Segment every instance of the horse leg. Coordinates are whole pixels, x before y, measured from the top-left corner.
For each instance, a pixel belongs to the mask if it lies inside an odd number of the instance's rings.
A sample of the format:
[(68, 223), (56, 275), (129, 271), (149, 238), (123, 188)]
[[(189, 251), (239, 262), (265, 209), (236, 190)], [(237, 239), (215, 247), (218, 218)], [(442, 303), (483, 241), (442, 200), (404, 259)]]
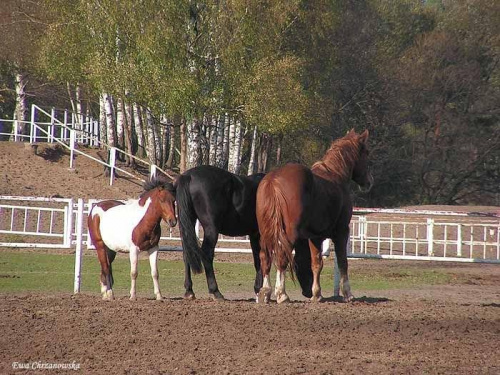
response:
[(256, 272), (255, 280), (254, 285), (254, 290), (256, 298), (256, 302), (258, 299), (258, 295), (259, 291), (262, 287), (263, 283), (263, 280), (259, 255), (260, 246), (259, 243), (260, 239), (258, 234), (254, 234), (249, 236), (252, 250), (254, 265)]
[(218, 237), (218, 233), (215, 229), (208, 225), (206, 225), (206, 229), (204, 226), (204, 237), (201, 249), (203, 255), (202, 260), (203, 264), (207, 281), (209, 296), (214, 300), (224, 300), (224, 297), (219, 290), (215, 275), (213, 266), (214, 252)]
[(116, 256), (116, 252), (109, 249), (110, 248), (105, 248), (107, 249), (107, 254), (109, 265), (109, 277), (108, 282), (110, 286), (108, 299), (114, 299), (114, 297), (112, 289), (114, 283), (114, 279), (112, 269), (112, 263), (114, 260)]
[(285, 287), (285, 283), (286, 265), (283, 269), (279, 269), (282, 267), (278, 267), (277, 272), (275, 288), (275, 292), (276, 300), (278, 304), (291, 301), (290, 300), (290, 299), (286, 292)]
[(307, 239), (299, 239), (295, 241), (295, 246), (294, 266), (296, 275), (302, 290), (302, 295), (310, 299), (313, 295), (312, 292), (313, 274), (311, 268), (311, 254), (309, 244)]
[(309, 246), (311, 257), (311, 268), (313, 275), (312, 293), (311, 302), (318, 302), (322, 300), (321, 291), (320, 280), (320, 276), (323, 266), (322, 251), (321, 246), (324, 239), (309, 239)]
[(263, 250), (261, 247), (259, 254), (262, 276), (263, 274), (263, 283), (257, 297), (257, 303), (269, 303), (271, 295), (270, 276), (269, 277), (271, 266), (271, 260), (266, 250)]
[(154, 293), (156, 298), (156, 300), (162, 300), (162, 296), (160, 291), (159, 282), (159, 277), (157, 265), (158, 251), (158, 246), (156, 246), (148, 250), (151, 271), (151, 275), (153, 280), (154, 289)]
[(112, 280), (110, 268), (110, 262), (107, 253), (108, 250), (103, 241), (96, 241), (95, 247), (96, 247), (98, 257), (101, 267), (101, 273), (100, 280), (102, 299), (105, 300), (110, 300), (114, 299), (112, 288)]
[(350, 287), (348, 276), (347, 244), (349, 237), (349, 227), (338, 230), (334, 240), (336, 259), (339, 268), (340, 274), (340, 280), (341, 288), (344, 299), (344, 301), (349, 302), (355, 299), (351, 292)]
[(137, 269), (138, 259), (138, 254), (139, 250), (136, 248), (132, 248), (129, 254), (130, 256), (131, 271), (130, 273), (131, 279), (130, 300), (136, 300), (136, 281), (138, 273)]
[(185, 276), (185, 279), (184, 284), (185, 290), (184, 299), (190, 300), (194, 300), (195, 299), (195, 295), (193, 291), (193, 284), (191, 276), (191, 269), (189, 265), (189, 263), (186, 258), (186, 253), (184, 250), (183, 252)]

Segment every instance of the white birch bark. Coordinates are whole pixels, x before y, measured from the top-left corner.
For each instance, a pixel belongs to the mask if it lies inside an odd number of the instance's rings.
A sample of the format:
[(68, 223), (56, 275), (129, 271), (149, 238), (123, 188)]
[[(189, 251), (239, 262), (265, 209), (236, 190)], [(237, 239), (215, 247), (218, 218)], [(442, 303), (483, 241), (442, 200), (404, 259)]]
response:
[[(129, 102), (124, 102), (125, 126), (124, 131), (125, 129), (125, 142), (126, 150), (129, 154), (134, 155), (133, 138), (132, 110), (131, 106)], [(130, 167), (135, 167), (135, 160), (131, 157), (126, 157), (127, 165), (132, 166)]]
[(113, 109), (113, 99), (110, 94), (105, 93), (105, 109), (106, 115), (107, 133), (108, 145), (112, 147), (116, 147), (116, 142), (115, 115)]
[(180, 146), (181, 150), (180, 161), (179, 169), (181, 174), (185, 172), (187, 168), (187, 130), (186, 119), (182, 118), (184, 119), (181, 119), (180, 132)]
[(200, 149), (200, 131), (201, 131), (199, 122), (197, 118), (194, 118), (189, 121), (187, 128), (187, 160), (188, 168), (192, 168), (198, 165), (201, 158)]
[(242, 144), (243, 128), (240, 120), (236, 120), (235, 131), (235, 136), (233, 154), (233, 173), (238, 174), (240, 173), (241, 165), (241, 150)]
[(224, 152), (224, 139), (225, 141), (224, 133), (225, 129), (224, 124), (225, 118), (224, 114), (221, 114), (218, 119), (217, 134), (217, 141), (216, 160), (216, 164), (214, 164), (220, 168), (224, 168), (225, 161)]
[(235, 141), (235, 137), (236, 125), (234, 120), (231, 120), (229, 126), (228, 148), (228, 166), (227, 170), (232, 173), (234, 173), (234, 159)]
[[(25, 123), (27, 119), (27, 105), (25, 88), (27, 84), (26, 78), (24, 74), (20, 73), (16, 73), (15, 78), (15, 83), (16, 101), (15, 108), (13, 116), (14, 122), (12, 131), (13, 135), (15, 131), (15, 126), (17, 129), (17, 134), (29, 134), (29, 124)], [(20, 140), (24, 140), (21, 137)]]
[(77, 83), (75, 90), (75, 96), (76, 112), (76, 116), (78, 124), (78, 128), (82, 131), (84, 130), (84, 124), (83, 126), (84, 120), (84, 115), (82, 105), (82, 90), (80, 84)]
[[(117, 99), (116, 104), (116, 131), (117, 147), (122, 150), (124, 150), (125, 149), (124, 144), (124, 131), (125, 123), (124, 125), (125, 120), (124, 105), (123, 99), (121, 97)], [(119, 155), (123, 156), (123, 154), (119, 153)]]
[(213, 166), (217, 166), (217, 158), (218, 132), (218, 125), (217, 116), (212, 116), (210, 123), (210, 136), (209, 157), (209, 164)]
[(251, 143), (250, 157), (248, 169), (248, 173), (247, 173), (249, 176), (255, 173), (256, 167), (256, 154), (257, 134), (257, 127), (255, 126), (253, 130), (252, 138)]
[(166, 162), (166, 168), (171, 169), (173, 165), (175, 156), (175, 127), (173, 121), (170, 125), (169, 136), (169, 143), (168, 156)]
[(146, 152), (145, 147), (145, 140), (143, 128), (143, 124), (140, 106), (136, 103), (134, 103), (133, 106), (133, 111), (135, 130), (137, 137), (138, 150), (137, 152), (139, 156), (140, 157), (144, 157)]
[(151, 112), (148, 108), (146, 111), (146, 123), (147, 145), (147, 156), (150, 162), (151, 163), (157, 165), (156, 154), (156, 146), (154, 126), (153, 119)]
[(99, 96), (99, 139), (100, 143), (99, 144), (101, 148), (103, 148), (103, 144), (107, 143), (107, 138), (106, 117), (106, 111), (105, 106), (106, 94), (102, 92)]

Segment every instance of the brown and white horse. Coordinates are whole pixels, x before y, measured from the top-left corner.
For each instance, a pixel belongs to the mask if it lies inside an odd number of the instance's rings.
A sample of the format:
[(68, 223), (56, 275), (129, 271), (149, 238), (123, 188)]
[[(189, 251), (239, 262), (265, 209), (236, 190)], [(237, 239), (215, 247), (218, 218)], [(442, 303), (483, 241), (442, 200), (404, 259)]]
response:
[(110, 300), (114, 298), (112, 289), (113, 279), (111, 265), (118, 251), (128, 252), (130, 257), (131, 271), (131, 279), (130, 300), (136, 300), (136, 284), (138, 255), (140, 251), (148, 251), (156, 299), (162, 299), (158, 281), (157, 257), (158, 245), (161, 234), (160, 223), (162, 219), (173, 227), (177, 222), (175, 214), (175, 191), (172, 184), (164, 182), (158, 179), (153, 179), (144, 185), (145, 191), (138, 200), (130, 200), (125, 203), (113, 200), (101, 201), (93, 206), (88, 217), (88, 227), (91, 240), (96, 248), (98, 257), (101, 267), (101, 292), (104, 299)]
[[(295, 269), (304, 295), (310, 297), (312, 301), (319, 301), (321, 297), (320, 276), (323, 265), (321, 250), (323, 239), (330, 238), (334, 241), (336, 255), (341, 277), (343, 295), (345, 300), (352, 300), (348, 278), (348, 266), (346, 250), (352, 213), (352, 204), (348, 187), (351, 179), (363, 187), (371, 188), (374, 179), (368, 169), (367, 129), (361, 135), (352, 130), (346, 136), (333, 142), (321, 161), (316, 162), (311, 169), (299, 164), (291, 163), (271, 172), (264, 177), (257, 190), (256, 213), (261, 239), (261, 249), (260, 254), (263, 285), (259, 294), (258, 302), (268, 302), (271, 294), (269, 274), (273, 259), (277, 269), (275, 293), (278, 304), (289, 299), (285, 290), (285, 273), (288, 266), (293, 279)], [(295, 259), (291, 253), (295, 247)]]

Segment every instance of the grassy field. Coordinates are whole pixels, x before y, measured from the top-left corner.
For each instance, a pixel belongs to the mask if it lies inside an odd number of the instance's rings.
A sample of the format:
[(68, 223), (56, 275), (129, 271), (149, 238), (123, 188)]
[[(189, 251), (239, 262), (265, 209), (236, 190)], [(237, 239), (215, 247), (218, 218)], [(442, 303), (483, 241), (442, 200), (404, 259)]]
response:
[[(14, 250), (0, 250), (0, 293), (23, 293), (28, 292), (61, 293), (73, 293), (75, 254), (39, 253), (35, 250), (27, 252)], [(431, 285), (444, 284), (450, 281), (451, 275), (441, 268), (414, 267), (393, 269), (388, 267), (387, 272), (376, 271), (362, 265), (369, 261), (351, 261), (350, 276), (352, 288), (356, 290), (377, 290), (416, 287), (420, 285)], [(253, 296), (254, 269), (252, 263), (216, 262), (215, 265), (219, 287), (223, 293)], [(183, 295), (184, 274), (182, 261), (159, 259), (160, 282), (164, 297), (179, 297)], [(100, 267), (96, 255), (85, 255), (83, 261), (81, 289), (83, 293), (98, 294)], [(127, 296), (130, 283), (130, 267), (127, 255), (120, 255), (115, 260), (113, 267), (115, 283), (114, 289), (117, 296)], [(152, 297), (152, 283), (147, 256), (140, 256), (137, 285), (138, 296)], [(331, 295), (333, 288), (333, 268), (331, 259), (327, 259), (322, 275), (322, 286), (325, 296)], [(205, 275), (195, 275), (193, 279), (195, 293), (202, 298), (207, 296)], [(287, 288), (291, 295), (299, 295), (299, 287), (288, 281)]]

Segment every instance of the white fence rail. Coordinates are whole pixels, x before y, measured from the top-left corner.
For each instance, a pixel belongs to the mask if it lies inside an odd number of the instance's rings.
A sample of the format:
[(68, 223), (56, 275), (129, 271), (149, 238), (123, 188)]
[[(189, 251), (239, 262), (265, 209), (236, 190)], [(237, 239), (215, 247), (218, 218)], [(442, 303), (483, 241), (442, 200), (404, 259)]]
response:
[[(155, 176), (158, 171), (172, 178), (170, 174), (159, 167), (115, 147), (111, 147), (100, 140), (99, 131), (99, 122), (90, 117), (76, 114), (71, 114), (67, 111), (58, 111), (53, 108), (49, 111), (47, 111), (33, 103), (31, 110), (31, 119), (28, 123), (15, 120), (0, 120), (5, 124), (11, 123), (13, 131), (11, 133), (0, 130), (0, 136), (11, 137), (16, 141), (28, 140), (32, 144), (39, 142), (56, 143), (69, 150), (70, 154), (70, 169), (75, 168), (75, 154), (91, 159), (97, 163), (109, 168), (110, 174), (110, 185), (112, 185), (114, 180), (116, 171), (119, 171), (125, 175), (140, 181), (145, 182), (142, 178), (124, 169), (117, 166), (117, 155), (121, 153), (123, 157), (132, 158), (137, 163), (148, 169), (150, 176)], [(99, 146), (105, 148), (109, 154), (108, 161), (106, 162), (96, 158), (79, 149), (76, 144), (92, 146)], [(29, 134), (24, 134), (18, 130), (29, 126)]]
[[(457, 212), (371, 209), (355, 209), (351, 225), (349, 258), (370, 258), (447, 261), (494, 263), (500, 263), (500, 215)], [(0, 247), (55, 248), (75, 248), (75, 293), (79, 293), (83, 248), (92, 249), (89, 239), (87, 227), (87, 218), (91, 205), (98, 200), (69, 199), (0, 196)], [(221, 252), (251, 253), (248, 238), (220, 237), (216, 251)], [(181, 244), (178, 228), (168, 228), (164, 226), (159, 249), (166, 251), (181, 251)], [(198, 235), (202, 237), (202, 228), (198, 227)]]

